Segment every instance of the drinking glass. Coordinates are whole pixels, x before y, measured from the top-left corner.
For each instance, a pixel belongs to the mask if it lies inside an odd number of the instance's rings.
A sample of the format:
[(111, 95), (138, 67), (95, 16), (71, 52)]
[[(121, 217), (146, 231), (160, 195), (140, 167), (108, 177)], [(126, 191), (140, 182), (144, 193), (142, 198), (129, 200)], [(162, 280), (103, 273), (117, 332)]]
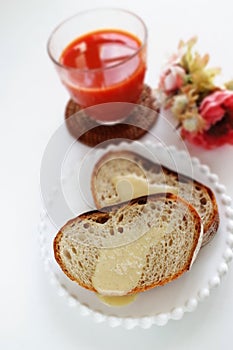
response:
[[(68, 18), (55, 28), (50, 37), (47, 45), (48, 53), (55, 66), (61, 81), (69, 92), (70, 96), (82, 109), (84, 108), (103, 103), (116, 102), (127, 102), (133, 104), (137, 103), (143, 88), (146, 69), (147, 29), (142, 19), (133, 13), (122, 9), (103, 8), (81, 12), (72, 17)], [(122, 34), (134, 38), (138, 44), (137, 46), (119, 45), (117, 35), (115, 42), (112, 38), (111, 45), (103, 47), (99, 46), (98, 50), (94, 49), (94, 53), (92, 59), (99, 63), (98, 67), (93, 68), (88, 67), (85, 63), (85, 44), (81, 43), (82, 38), (89, 38), (101, 32), (108, 38), (109, 33)], [(102, 115), (93, 113), (90, 117), (102, 123), (115, 123), (120, 121), (125, 118), (129, 111), (121, 107), (117, 108), (114, 103), (114, 109)], [(82, 46), (83, 54), (78, 58), (79, 62), (75, 67), (63, 62), (62, 58), (68, 48), (77, 41)]]

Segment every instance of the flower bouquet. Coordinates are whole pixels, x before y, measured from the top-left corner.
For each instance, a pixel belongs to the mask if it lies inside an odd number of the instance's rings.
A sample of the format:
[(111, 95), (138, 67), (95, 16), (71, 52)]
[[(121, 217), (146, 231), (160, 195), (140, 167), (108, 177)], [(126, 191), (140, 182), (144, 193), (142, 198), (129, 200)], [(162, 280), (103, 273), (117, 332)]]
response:
[(173, 55), (166, 65), (159, 79), (158, 93), (158, 97), (162, 107), (171, 110), (172, 114), (177, 120), (177, 128), (180, 129), (182, 137), (192, 143), (203, 147), (209, 149), (228, 143), (233, 145), (233, 81), (227, 82), (223, 87), (215, 85), (214, 79), (220, 72), (220, 68), (206, 68), (210, 57), (207, 54), (202, 57), (199, 53), (193, 52), (193, 48), (198, 38), (193, 38), (186, 42), (180, 41), (177, 54)]

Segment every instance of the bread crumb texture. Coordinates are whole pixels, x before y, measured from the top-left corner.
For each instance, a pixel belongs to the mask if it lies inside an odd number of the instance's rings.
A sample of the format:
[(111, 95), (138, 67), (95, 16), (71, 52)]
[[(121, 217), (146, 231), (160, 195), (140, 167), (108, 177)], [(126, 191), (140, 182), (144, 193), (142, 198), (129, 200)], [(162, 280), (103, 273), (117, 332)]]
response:
[(133, 174), (146, 180), (149, 185), (158, 185), (171, 186), (177, 189), (177, 194), (191, 204), (197, 211), (202, 219), (204, 230), (203, 245), (207, 243), (217, 230), (219, 223), (219, 218), (218, 209), (215, 197), (212, 191), (204, 185), (188, 177), (173, 171), (165, 167), (151, 161), (135, 153), (128, 151), (117, 151), (115, 152), (109, 152), (100, 159), (96, 166), (92, 175), (92, 191), (96, 206), (100, 208), (111, 203), (119, 203), (120, 199), (118, 195), (116, 187), (113, 180), (115, 176), (126, 176), (130, 174)]
[[(130, 280), (130, 268), (137, 268), (139, 274), (137, 282), (128, 293), (134, 293), (148, 289), (155, 286), (164, 284), (177, 277), (189, 268), (201, 231), (201, 220), (195, 209), (174, 194), (156, 194), (134, 200), (128, 204), (121, 204), (106, 208), (104, 212), (93, 211), (82, 215), (66, 224), (61, 230), (61, 234), (55, 238), (55, 256), (64, 271), (69, 277), (88, 289), (95, 290), (93, 286), (93, 278), (102, 250), (115, 251), (117, 255), (111, 254), (117, 262), (110, 265), (109, 273), (113, 272), (120, 275), (125, 273)], [(119, 258), (120, 252), (125, 255)], [(106, 281), (109, 277), (106, 272)], [(140, 243), (144, 244), (140, 249)]]

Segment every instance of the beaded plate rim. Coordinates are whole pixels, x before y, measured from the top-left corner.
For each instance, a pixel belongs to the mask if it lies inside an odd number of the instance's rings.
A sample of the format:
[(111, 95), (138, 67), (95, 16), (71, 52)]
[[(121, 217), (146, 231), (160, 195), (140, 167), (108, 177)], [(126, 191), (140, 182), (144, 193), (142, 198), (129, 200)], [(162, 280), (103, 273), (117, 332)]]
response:
[[(216, 269), (214, 274), (210, 276), (207, 284), (199, 289), (195, 297), (188, 298), (184, 304), (179, 307), (175, 307), (168, 312), (160, 313), (152, 316), (138, 317), (131, 316), (127, 317), (119, 317), (114, 307), (112, 316), (110, 316), (93, 309), (89, 306), (80, 302), (77, 298), (70, 294), (68, 289), (60, 283), (59, 278), (54, 270), (53, 265), (50, 259), (47, 245), (46, 244), (46, 223), (49, 218), (45, 209), (41, 209), (40, 220), (38, 227), (40, 248), (41, 254), (45, 269), (48, 274), (50, 283), (54, 286), (59, 296), (63, 297), (68, 305), (79, 309), (79, 313), (84, 316), (90, 316), (96, 323), (106, 322), (111, 327), (123, 326), (126, 329), (132, 329), (136, 327), (140, 327), (144, 329), (149, 329), (152, 325), (163, 326), (167, 324), (169, 320), (178, 320), (182, 319), (185, 313), (194, 311), (200, 302), (206, 299), (210, 294), (212, 289), (220, 285), (222, 279), (228, 271), (229, 264), (233, 258), (233, 209), (231, 197), (227, 195), (226, 187), (220, 183), (216, 174), (212, 173), (207, 165), (201, 163), (199, 159), (195, 157), (191, 157), (192, 166), (199, 168), (202, 173), (207, 177), (212, 184), (212, 187), (220, 200), (221, 205), (224, 213), (224, 218), (219, 218), (225, 222), (226, 234), (224, 244), (224, 250), (221, 254), (221, 260)], [(98, 149), (96, 153), (98, 157), (111, 150), (128, 148), (134, 149), (134, 143), (123, 142), (117, 146), (110, 145), (104, 149)], [(185, 157), (185, 152), (176, 148), (175, 146), (168, 146), (167, 149), (180, 157)], [(149, 141), (144, 144), (150, 148), (158, 150), (161, 145), (152, 143)], [(57, 189), (53, 189), (51, 197), (55, 195)]]

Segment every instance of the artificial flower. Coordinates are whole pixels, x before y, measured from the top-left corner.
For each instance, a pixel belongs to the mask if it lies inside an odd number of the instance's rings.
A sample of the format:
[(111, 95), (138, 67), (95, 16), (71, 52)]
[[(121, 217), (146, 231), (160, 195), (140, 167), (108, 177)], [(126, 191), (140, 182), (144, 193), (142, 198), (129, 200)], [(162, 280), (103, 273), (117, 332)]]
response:
[(215, 124), (223, 118), (226, 113), (233, 113), (233, 91), (223, 90), (221, 91), (217, 91), (209, 95), (203, 99), (199, 109), (202, 116), (205, 120), (206, 121), (205, 130), (208, 130), (211, 126)]
[(189, 130), (183, 126), (181, 133), (184, 138), (195, 144), (203, 146), (205, 148), (210, 149), (222, 145), (226, 143), (233, 144), (233, 91), (225, 90), (220, 90), (222, 91), (217, 91), (204, 98), (199, 108), (199, 112), (205, 123), (202, 131), (197, 132), (193, 132)]
[(193, 143), (199, 145), (208, 149), (228, 143), (233, 144), (233, 81), (226, 82), (224, 87), (217, 86), (214, 82), (216, 75), (220, 73), (220, 68), (208, 68), (209, 58), (208, 53), (203, 56), (193, 50), (194, 45), (196, 44), (197, 38), (192, 38), (186, 42), (180, 41), (178, 48), (178, 52), (171, 57), (161, 75), (158, 90), (158, 100), (161, 96), (160, 102), (162, 107), (170, 109), (178, 124), (176, 129), (180, 128), (183, 137)]
[(189, 88), (184, 87), (181, 91), (181, 94), (176, 95), (172, 98), (171, 109), (172, 114), (175, 116), (178, 122), (178, 127), (182, 126), (182, 127), (188, 131), (193, 132), (203, 130), (205, 122), (200, 114), (196, 103), (198, 96), (194, 91)]
[(224, 84), (225, 88), (229, 90), (233, 90), (233, 80), (231, 80), (229, 81)]
[[(220, 73), (220, 68), (206, 68), (209, 61), (209, 56), (210, 55), (206, 54), (202, 56), (197, 52), (193, 52), (193, 48), (197, 41), (197, 37), (195, 37), (186, 42), (181, 41), (178, 48), (180, 50), (182, 49), (184, 52), (183, 56), (182, 56), (179, 64), (185, 71), (187, 75), (187, 83), (192, 86), (192, 90), (195, 90), (196, 93), (202, 93), (206, 91), (206, 90), (210, 91), (215, 89), (214, 78), (215, 80), (216, 75)], [(186, 51), (183, 50), (186, 49)]]
[(169, 94), (174, 92), (183, 86), (184, 82), (185, 74), (185, 72), (183, 68), (177, 65), (171, 65), (164, 70), (160, 78), (159, 88), (166, 94), (169, 95)]
[(186, 110), (188, 106), (189, 102), (188, 97), (186, 94), (182, 94), (174, 97), (171, 110), (174, 115), (179, 119), (179, 116), (183, 115), (183, 114)]

